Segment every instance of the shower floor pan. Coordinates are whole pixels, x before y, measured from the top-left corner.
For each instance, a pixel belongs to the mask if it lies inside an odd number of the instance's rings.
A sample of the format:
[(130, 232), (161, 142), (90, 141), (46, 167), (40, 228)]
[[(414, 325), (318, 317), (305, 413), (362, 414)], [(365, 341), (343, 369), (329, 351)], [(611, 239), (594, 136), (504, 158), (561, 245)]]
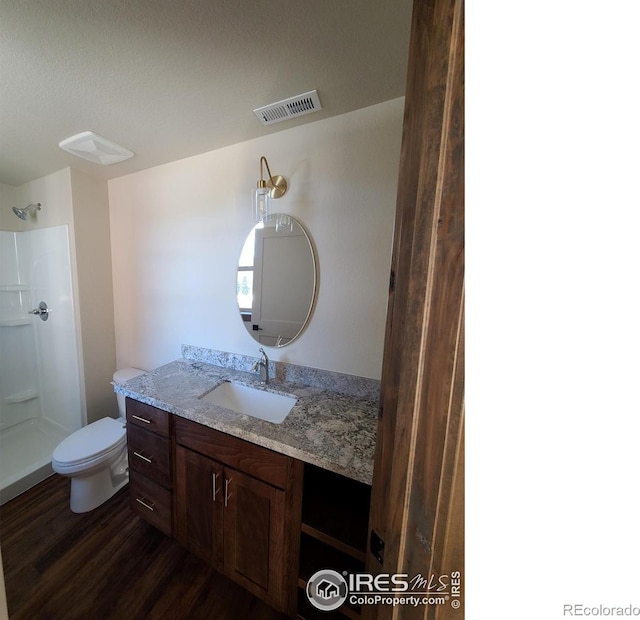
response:
[(44, 479), (53, 473), (51, 466), (51, 456), (55, 447), (68, 435), (45, 420), (32, 419), (0, 431), (0, 505), (12, 499)]

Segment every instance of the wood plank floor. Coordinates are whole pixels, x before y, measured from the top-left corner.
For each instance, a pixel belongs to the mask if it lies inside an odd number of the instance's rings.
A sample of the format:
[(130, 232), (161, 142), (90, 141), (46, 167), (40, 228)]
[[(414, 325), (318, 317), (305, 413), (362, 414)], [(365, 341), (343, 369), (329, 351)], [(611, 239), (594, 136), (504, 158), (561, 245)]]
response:
[(69, 510), (69, 479), (55, 475), (0, 508), (0, 537), (9, 611), (11, 619), (83, 620), (103, 619), (126, 620), (148, 619), (282, 620), (286, 618), (210, 567), (137, 517), (129, 508), (126, 488), (96, 510), (78, 516)]

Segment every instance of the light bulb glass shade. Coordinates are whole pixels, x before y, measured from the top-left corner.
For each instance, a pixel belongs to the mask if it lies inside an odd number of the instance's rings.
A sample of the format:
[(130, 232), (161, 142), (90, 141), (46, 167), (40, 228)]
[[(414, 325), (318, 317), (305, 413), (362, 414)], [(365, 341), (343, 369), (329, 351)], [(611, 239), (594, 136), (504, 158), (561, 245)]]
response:
[(271, 203), (270, 188), (266, 187), (256, 187), (252, 193), (252, 204), (253, 220), (256, 222), (265, 222), (271, 215)]
[(291, 217), (285, 214), (277, 214), (275, 227), (276, 232), (290, 233), (293, 232), (293, 221)]

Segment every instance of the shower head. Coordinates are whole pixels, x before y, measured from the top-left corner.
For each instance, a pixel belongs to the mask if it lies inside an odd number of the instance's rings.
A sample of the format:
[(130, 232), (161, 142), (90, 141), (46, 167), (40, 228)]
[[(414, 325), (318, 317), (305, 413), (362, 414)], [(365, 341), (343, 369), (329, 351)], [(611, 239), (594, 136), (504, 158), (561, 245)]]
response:
[(26, 207), (21, 209), (17, 207), (13, 207), (13, 211), (21, 220), (26, 220), (27, 213), (31, 210), (41, 210), (42, 206), (41, 203), (32, 203)]

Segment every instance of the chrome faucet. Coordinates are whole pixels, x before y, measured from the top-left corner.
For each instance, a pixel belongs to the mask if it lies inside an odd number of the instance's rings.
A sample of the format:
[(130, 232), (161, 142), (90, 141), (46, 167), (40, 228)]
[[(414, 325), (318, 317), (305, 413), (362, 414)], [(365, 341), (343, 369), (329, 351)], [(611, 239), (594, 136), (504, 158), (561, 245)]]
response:
[(260, 372), (260, 382), (265, 385), (269, 383), (269, 360), (263, 348), (258, 349), (262, 353), (262, 358), (254, 364), (253, 369), (254, 372)]

